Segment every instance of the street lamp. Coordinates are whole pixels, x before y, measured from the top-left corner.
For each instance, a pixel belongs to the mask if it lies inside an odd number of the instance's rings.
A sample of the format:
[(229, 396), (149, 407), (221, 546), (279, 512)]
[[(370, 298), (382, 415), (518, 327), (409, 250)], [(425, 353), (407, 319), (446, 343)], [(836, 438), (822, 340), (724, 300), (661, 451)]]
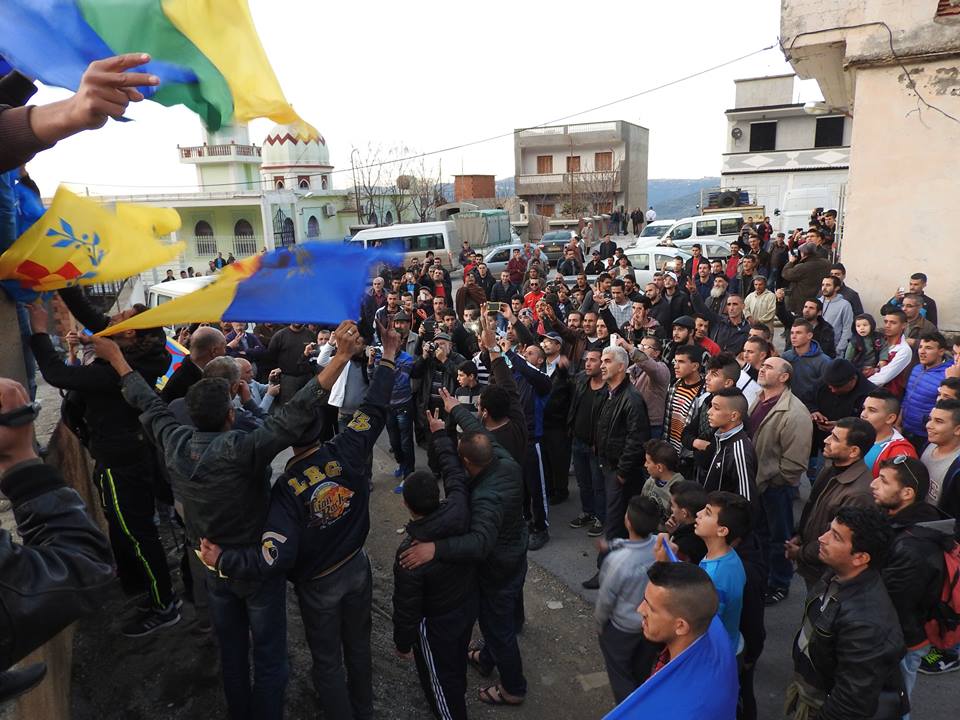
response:
[(356, 174), (356, 166), (354, 162), (354, 154), (358, 152), (357, 148), (354, 147), (351, 152), (351, 165), (353, 180), (355, 199), (357, 218), (358, 224), (362, 224), (361, 212), (359, 196)]

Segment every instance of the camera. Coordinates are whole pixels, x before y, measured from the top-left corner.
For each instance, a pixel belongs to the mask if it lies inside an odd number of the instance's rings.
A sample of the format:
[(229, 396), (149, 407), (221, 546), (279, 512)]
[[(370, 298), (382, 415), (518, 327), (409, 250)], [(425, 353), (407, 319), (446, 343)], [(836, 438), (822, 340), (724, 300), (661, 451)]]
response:
[(424, 347), (429, 355), (433, 355), (436, 350), (436, 342), (425, 342)]

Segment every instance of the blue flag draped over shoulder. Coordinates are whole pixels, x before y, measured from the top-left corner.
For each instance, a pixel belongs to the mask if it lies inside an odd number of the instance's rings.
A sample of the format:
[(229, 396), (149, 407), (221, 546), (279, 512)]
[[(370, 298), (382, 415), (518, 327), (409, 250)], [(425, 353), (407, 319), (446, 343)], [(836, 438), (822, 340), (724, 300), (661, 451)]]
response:
[(739, 689), (736, 663), (729, 637), (721, 621), (715, 615), (707, 632), (645, 682), (604, 718), (604, 720), (734, 720)]
[[(0, 5), (0, 26), (3, 30), (0, 40), (0, 53), (8, 64), (24, 74), (45, 84), (76, 90), (79, 86), (82, 74), (90, 63), (116, 54), (88, 24), (81, 14), (74, 0), (1, 0)], [(159, 61), (152, 61), (134, 70), (154, 73), (164, 82), (194, 83), (197, 79), (194, 71)], [(140, 91), (149, 98), (156, 91), (155, 87), (139, 87)]]

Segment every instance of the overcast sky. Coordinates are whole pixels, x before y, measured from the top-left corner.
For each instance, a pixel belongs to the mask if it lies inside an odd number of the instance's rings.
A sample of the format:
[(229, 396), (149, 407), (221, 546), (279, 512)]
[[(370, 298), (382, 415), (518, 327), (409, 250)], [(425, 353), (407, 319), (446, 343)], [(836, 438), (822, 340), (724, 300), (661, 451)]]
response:
[[(335, 187), (350, 185), (350, 148), (375, 143), (426, 152), (537, 125), (654, 87), (770, 45), (779, 33), (779, 1), (743, 0), (734, 4), (703, 1), (652, 3), (489, 0), (461, 8), (459, 3), (412, 0), (404, 3), (375, 1), (344, 3), (285, 0), (249, 0), (258, 31), (288, 100), (326, 139), (337, 174)], [(144, 102), (130, 108), (131, 123), (110, 123), (100, 131), (74, 136), (34, 159), (29, 168), (46, 196), (61, 182), (68, 182), (97, 194), (195, 189), (195, 169), (179, 163), (176, 146), (202, 143), (200, 120), (187, 110)], [(668, 88), (575, 118), (573, 122), (623, 119), (650, 129), (649, 177), (653, 178), (694, 178), (719, 173), (726, 126), (723, 111), (734, 105), (734, 79), (791, 71), (778, 48)], [(441, 162), (445, 181), (462, 172), (513, 176), (513, 138), (508, 137), (430, 158)], [(262, 119), (250, 125), (251, 140), (258, 145), (274, 123)], [(42, 88), (33, 101), (42, 103), (68, 96), (62, 90)], [(819, 98), (815, 83), (802, 83), (799, 100)]]

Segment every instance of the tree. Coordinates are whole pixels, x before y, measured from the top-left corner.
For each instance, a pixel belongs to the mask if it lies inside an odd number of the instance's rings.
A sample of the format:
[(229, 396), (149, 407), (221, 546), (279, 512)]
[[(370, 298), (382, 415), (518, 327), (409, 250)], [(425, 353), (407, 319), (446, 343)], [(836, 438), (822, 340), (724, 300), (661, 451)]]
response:
[(411, 204), (411, 194), (404, 179), (405, 158), (411, 153), (407, 147), (399, 145), (387, 147), (381, 144), (368, 143), (364, 152), (357, 152), (358, 158), (354, 167), (354, 176), (361, 207), (361, 215), (368, 222), (379, 225), (384, 224), (387, 213), (392, 210), (397, 220), (401, 222), (403, 213)]
[(405, 178), (409, 185), (409, 191), (410, 205), (422, 223), (428, 220), (435, 208), (445, 203), (442, 187), (442, 176), (439, 166), (435, 169), (427, 165), (425, 158), (421, 158), (419, 162)]
[(608, 213), (613, 210), (617, 195), (617, 188), (620, 183), (621, 163), (617, 163), (610, 169), (578, 173), (575, 182), (576, 186), (575, 191), (571, 194), (584, 204), (589, 203), (595, 213)]

